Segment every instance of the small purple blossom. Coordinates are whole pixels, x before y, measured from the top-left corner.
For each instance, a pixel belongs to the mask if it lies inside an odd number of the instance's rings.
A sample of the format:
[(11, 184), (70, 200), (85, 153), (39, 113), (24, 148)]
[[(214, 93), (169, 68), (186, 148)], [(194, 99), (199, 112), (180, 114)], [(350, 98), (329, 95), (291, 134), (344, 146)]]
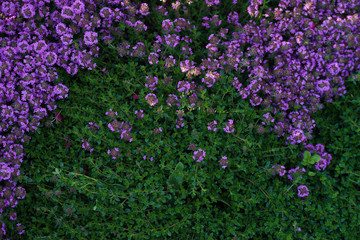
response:
[(24, 4), (21, 9), (21, 13), (24, 17), (24, 18), (28, 19), (34, 17), (36, 13), (35, 11), (35, 7), (31, 4)]
[(82, 139), (82, 144), (83, 142), (82, 147), (82, 148), (86, 150), (91, 152), (94, 151), (94, 148), (90, 148), (90, 145), (88, 141), (86, 140), (88, 139)]
[(61, 11), (61, 17), (65, 19), (69, 19), (71, 20), (75, 18), (75, 13), (72, 7), (66, 6), (64, 6)]
[(73, 2), (71, 6), (75, 14), (80, 14), (85, 11), (85, 5), (81, 0), (77, 0)]
[(228, 161), (226, 156), (223, 156), (220, 162), (221, 165), (224, 170), (227, 166), (228, 162)]
[(206, 129), (211, 130), (215, 132), (216, 132), (217, 128), (216, 127), (217, 123), (214, 119), (214, 121), (209, 123), (208, 126), (209, 127)]
[(298, 191), (298, 196), (300, 197), (304, 197), (309, 195), (309, 189), (304, 185), (300, 185), (300, 187), (299, 185), (297, 189)]
[(144, 114), (143, 113), (144, 111), (143, 110), (137, 111), (139, 110), (135, 110), (135, 114), (136, 114), (138, 119), (140, 119), (144, 118)]
[(97, 44), (98, 42), (98, 38), (97, 40), (98, 34), (97, 32), (86, 31), (84, 35), (84, 41), (87, 46), (91, 46)]
[(96, 123), (89, 122), (88, 129), (94, 130), (96, 132), (100, 129), (99, 125), (98, 127)]
[(158, 104), (158, 100), (155, 94), (151, 93), (150, 93), (146, 95), (145, 99), (148, 103), (149, 105), (154, 106), (157, 102)]
[(109, 150), (108, 149), (107, 154), (111, 155), (113, 160), (114, 159), (115, 159), (120, 156), (119, 151), (119, 149), (117, 148), (112, 149), (111, 151)]
[(229, 133), (231, 133), (235, 131), (235, 129), (233, 124), (233, 120), (231, 119), (229, 119), (227, 125), (226, 123), (226, 127), (222, 129), (226, 132)]
[[(143, 157), (144, 161), (147, 157), (145, 154)], [(150, 159), (151, 163), (153, 161), (153, 157), (151, 157)]]
[(285, 166), (283, 166), (278, 164), (274, 166), (272, 166), (272, 169), (275, 169), (271, 171), (272, 175), (275, 175), (275, 172), (279, 174), (280, 176), (284, 176), (286, 173)]
[(205, 0), (206, 4), (210, 6), (216, 5), (220, 4), (220, 0)]
[[(302, 174), (306, 172), (305, 168), (302, 168), (302, 170), (299, 169), (299, 167), (294, 168), (296, 169), (291, 169), (289, 170), (287, 175), (288, 179), (292, 181), (296, 179), (293, 178), (297, 172), (302, 175)], [(298, 179), (302, 179), (302, 177), (301, 175), (300, 178)]]
[(205, 156), (206, 156), (206, 152), (201, 149), (196, 150), (198, 151), (194, 151), (194, 154), (193, 159), (197, 161), (195, 162), (202, 162), (200, 161), (204, 160)]

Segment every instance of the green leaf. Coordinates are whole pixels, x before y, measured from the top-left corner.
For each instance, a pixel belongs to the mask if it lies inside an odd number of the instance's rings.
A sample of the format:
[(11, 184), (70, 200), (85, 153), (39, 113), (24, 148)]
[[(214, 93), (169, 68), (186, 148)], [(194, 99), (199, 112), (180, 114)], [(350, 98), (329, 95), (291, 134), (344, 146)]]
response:
[(315, 176), (317, 174), (311, 171), (309, 171), (308, 174), (310, 176)]
[(184, 165), (180, 162), (176, 165), (175, 170), (175, 171), (179, 172), (183, 171), (184, 167)]
[(310, 152), (306, 151), (305, 150), (304, 156), (304, 160), (308, 160), (311, 156)]
[(171, 174), (168, 180), (170, 184), (174, 185), (175, 189), (176, 188), (180, 187), (183, 181), (183, 176), (175, 173), (174, 173), (172, 174)]
[(315, 154), (315, 155), (311, 157), (310, 162), (310, 163), (315, 164), (315, 163), (320, 161), (321, 159), (321, 157), (319, 155)]

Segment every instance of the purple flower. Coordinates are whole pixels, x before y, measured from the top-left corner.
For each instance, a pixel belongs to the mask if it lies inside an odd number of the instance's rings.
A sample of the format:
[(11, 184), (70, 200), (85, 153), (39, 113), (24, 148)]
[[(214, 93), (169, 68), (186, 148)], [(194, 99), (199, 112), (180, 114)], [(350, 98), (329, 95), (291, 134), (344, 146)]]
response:
[(223, 156), (220, 162), (220, 163), (223, 169), (224, 168), (225, 169), (227, 167), (228, 161), (226, 156)]
[(36, 13), (35, 11), (35, 7), (33, 5), (29, 4), (24, 4), (21, 9), (21, 13), (24, 17), (24, 18), (28, 19), (33, 17)]
[(147, 87), (151, 90), (153, 91), (156, 90), (155, 84), (156, 86), (158, 83), (158, 78), (156, 77), (150, 76), (146, 76), (147, 83), (144, 85)]
[(194, 151), (194, 154), (193, 159), (197, 161), (195, 162), (200, 162), (205, 158), (206, 154), (206, 152), (201, 149), (196, 150), (198, 151)]
[(341, 70), (339, 64), (340, 63), (334, 62), (332, 63), (331, 63), (327, 65), (327, 69), (330, 73), (331, 74), (335, 76), (336, 75), (338, 75)]
[(165, 19), (164, 21), (163, 19), (162, 26), (162, 30), (168, 32), (166, 31), (171, 31), (173, 27), (173, 24), (170, 19)]
[(166, 101), (169, 106), (171, 106), (175, 105), (176, 102), (177, 104), (178, 98), (177, 96), (173, 94), (169, 94), (167, 101)]
[(305, 135), (302, 129), (295, 129), (292, 133), (292, 134), (288, 139), (292, 140), (291, 144), (300, 143), (304, 142), (306, 139)]
[(127, 141), (132, 142), (133, 140), (133, 139), (129, 131), (126, 131), (122, 130), (121, 137), (121, 139), (125, 139)]
[(158, 60), (159, 54), (153, 52), (149, 54), (148, 59), (150, 65), (151, 63), (151, 65), (155, 63), (156, 64), (160, 61)]
[[(144, 161), (147, 157), (145, 154), (143, 157)], [(151, 157), (150, 159), (151, 163), (153, 161), (153, 157)]]
[(180, 68), (182, 72), (186, 72), (190, 70), (191, 69), (191, 65), (192, 65), (195, 63), (193, 62), (192, 61), (190, 65), (190, 61), (188, 60), (184, 60), (186, 61), (181, 61), (180, 64)]
[(72, 8), (73, 7), (65, 6), (64, 6), (61, 11), (61, 17), (65, 19), (71, 19), (71, 20), (75, 18), (75, 14)]
[(321, 159), (322, 157), (325, 161), (326, 160), (328, 166), (331, 162), (332, 158), (332, 156), (328, 153), (324, 153), (321, 155)]
[(114, 14), (112, 10), (110, 10), (112, 9), (108, 7), (104, 7), (100, 10), (99, 15), (103, 18), (110, 18), (114, 16)]
[(119, 151), (119, 149), (117, 148), (112, 149), (111, 151), (109, 150), (108, 149), (107, 154), (111, 155), (113, 160), (114, 159), (115, 159), (120, 156)]
[(69, 31), (68, 30), (68, 29), (64, 23), (61, 22), (57, 24), (55, 28), (56, 33), (61, 36)]
[(34, 46), (34, 50), (38, 53), (42, 53), (49, 48), (48, 47), (48, 46), (44, 40), (40, 40), (36, 42), (35, 42), (33, 46)]
[(15, 221), (17, 219), (17, 215), (16, 212), (13, 212), (9, 213), (9, 219), (13, 221)]
[(73, 2), (71, 6), (75, 14), (80, 14), (85, 11), (85, 4), (80, 0), (75, 0), (77, 1)]
[[(299, 167), (294, 168), (296, 169), (291, 169), (288, 171), (288, 175), (287, 176), (289, 180), (293, 181), (295, 179), (291, 176), (294, 176), (297, 172), (298, 171), (301, 173), (298, 173), (302, 175), (305, 171), (306, 172), (305, 168), (301, 168), (303, 169), (299, 171)], [(302, 176), (300, 176), (300, 179), (302, 179)]]
[(142, 3), (140, 6), (140, 11), (139, 9), (140, 15), (141, 13), (144, 17), (145, 16), (149, 14), (150, 14), (148, 4), (146, 3)]
[(137, 109), (135, 112), (135, 114), (136, 114), (138, 119), (142, 119), (144, 117), (143, 110), (138, 111)]
[(173, 56), (170, 55), (170, 56), (165, 59), (165, 64), (164, 69), (169, 68), (167, 67), (171, 67), (175, 65), (176, 61)]
[(220, 76), (221, 75), (216, 72), (209, 71), (205, 74), (205, 78), (202, 78), (202, 82), (203, 82), (208, 85), (206, 87), (210, 88), (211, 87), (215, 84), (216, 80), (219, 79)]
[(184, 127), (184, 123), (182, 122), (183, 118), (181, 117), (178, 119), (176, 119), (176, 128)]
[(84, 37), (84, 41), (87, 46), (91, 46), (98, 43), (98, 38), (97, 40), (98, 34), (99, 33), (95, 32), (86, 31)]
[(109, 129), (112, 131), (120, 132), (119, 131), (119, 129), (121, 125), (120, 124), (117, 120), (114, 120), (114, 121), (108, 124)]
[(15, 195), (17, 199), (24, 199), (26, 195), (26, 191), (25, 189), (21, 187), (17, 187), (17, 189), (15, 191)]
[(140, 21), (136, 21), (134, 25), (134, 27), (135, 27), (137, 31), (145, 31), (147, 30), (147, 26), (142, 22)]
[[(285, 170), (285, 166), (280, 165), (276, 165), (271, 168), (274, 169), (280, 176), (284, 176), (285, 175), (287, 171)], [(271, 174), (274, 175), (274, 172)]]
[(233, 120), (231, 119), (229, 119), (227, 124), (225, 128), (223, 128), (224, 131), (228, 133), (231, 133), (235, 131), (235, 129), (233, 124)]
[(300, 185), (300, 187), (299, 185), (297, 189), (298, 191), (298, 196), (300, 197), (304, 197), (309, 195), (309, 189), (304, 185)]
[(190, 88), (190, 83), (187, 81), (179, 81), (177, 87), (179, 92), (185, 92), (186, 95), (189, 92)]
[(96, 123), (89, 122), (88, 129), (93, 130), (96, 132), (100, 129), (99, 125), (98, 127)]
[(210, 6), (216, 5), (220, 4), (220, 0), (205, 0), (206, 4)]
[(217, 123), (214, 119), (214, 121), (209, 123), (208, 126), (208, 130), (213, 130), (215, 133), (217, 129), (216, 127)]
[(53, 66), (56, 62), (58, 58), (58, 55), (54, 52), (46, 52), (43, 56), (43, 60), (47, 66)]
[(328, 165), (326, 160), (322, 158), (321, 157), (320, 161), (315, 163), (315, 167), (318, 171), (325, 170), (325, 169), (327, 166)]
[(10, 14), (10, 16), (15, 14), (15, 4), (11, 2), (6, 1), (2, 3), (2, 12), (6, 15), (4, 16), (9, 16)]
[(316, 90), (320, 92), (320, 93), (330, 90), (330, 84), (328, 80), (321, 80), (317, 82), (316, 83)]
[(130, 132), (132, 129), (131, 123), (129, 122), (122, 122), (120, 127), (122, 131), (125, 131)]
[(71, 44), (73, 41), (73, 35), (69, 33), (65, 33), (67, 34), (62, 35), (60, 38), (63, 44), (67, 46)]
[(107, 111), (105, 114), (105, 115), (109, 115), (113, 120), (118, 114), (118, 113), (113, 111), (111, 108), (108, 113)]
[(23, 234), (25, 230), (24, 230), (22, 225), (20, 224), (22, 223), (18, 223), (16, 229), (17, 230), (19, 235)]
[(94, 151), (94, 148), (90, 148), (90, 145), (87, 141), (87, 139), (82, 139), (82, 144), (83, 142), (82, 147), (82, 148), (91, 152)]
[(150, 93), (146, 95), (145, 99), (148, 103), (149, 105), (154, 106), (157, 102), (158, 104), (158, 100), (155, 94), (151, 93)]
[(324, 146), (321, 144), (317, 144), (315, 147), (316, 150), (318, 154), (322, 154), (324, 151)]

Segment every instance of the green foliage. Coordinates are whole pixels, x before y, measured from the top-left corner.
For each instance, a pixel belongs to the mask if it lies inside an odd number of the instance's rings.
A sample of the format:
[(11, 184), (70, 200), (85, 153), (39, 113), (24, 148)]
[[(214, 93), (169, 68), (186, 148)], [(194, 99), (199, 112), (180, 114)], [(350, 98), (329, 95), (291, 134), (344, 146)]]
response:
[(320, 161), (321, 160), (321, 156), (317, 154), (314, 154), (312, 157), (310, 153), (311, 152), (305, 151), (304, 153), (304, 157), (302, 163), (305, 166), (310, 165), (314, 165), (315, 163)]

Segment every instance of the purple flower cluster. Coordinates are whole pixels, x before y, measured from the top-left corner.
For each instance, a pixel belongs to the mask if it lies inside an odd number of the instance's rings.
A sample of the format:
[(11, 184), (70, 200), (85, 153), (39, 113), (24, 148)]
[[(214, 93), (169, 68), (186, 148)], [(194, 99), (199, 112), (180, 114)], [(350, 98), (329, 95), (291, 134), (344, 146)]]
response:
[(259, 13), (259, 5), (263, 4), (262, 3), (262, 0), (249, 0), (250, 4), (247, 9), (248, 13), (252, 16), (257, 17)]
[(302, 198), (303, 197), (305, 197), (309, 195), (309, 188), (308, 190), (307, 186), (303, 185), (301, 185), (297, 187), (298, 192), (298, 196)]
[(209, 123), (208, 126), (208, 128), (206, 129), (216, 132), (217, 128), (216, 127), (217, 123), (214, 119), (214, 121)]
[(135, 110), (135, 113), (138, 119), (140, 119), (144, 118), (144, 114), (143, 113), (144, 111), (143, 110), (137, 111), (139, 110)]
[(82, 148), (86, 150), (86, 151), (93, 152), (94, 150), (94, 148), (92, 148), (91, 149), (90, 144), (87, 140), (88, 139), (82, 139)]
[(108, 154), (112, 156), (112, 159), (115, 159), (120, 156), (119, 153), (119, 149), (117, 148), (113, 148), (112, 150), (108, 150), (107, 153)]
[(147, 87), (151, 90), (153, 91), (156, 90), (157, 87), (154, 86), (158, 84), (158, 78), (156, 77), (150, 76), (146, 76), (147, 83), (144, 85)]
[[(111, 123), (108, 123), (108, 127), (111, 131), (119, 133), (121, 130), (121, 139), (125, 139), (127, 141), (132, 142), (133, 139), (131, 135), (132, 126), (130, 122), (121, 122), (121, 123), (117, 120), (115, 118), (118, 114), (117, 112), (113, 112), (112, 108), (111, 110), (110, 108), (109, 112), (106, 112), (105, 115), (109, 115), (112, 119), (114, 119)], [(137, 113), (136, 111), (135, 114)]]
[[(269, 171), (272, 175), (279, 174), (279, 176), (284, 176), (286, 173), (287, 172), (284, 166), (278, 164), (273, 166), (272, 167)], [(292, 178), (297, 175), (301, 175), (306, 171), (303, 167), (300, 171), (298, 166), (294, 169), (290, 169), (288, 172), (288, 176), (287, 174), (288, 179), (292, 181), (296, 179)], [(301, 185), (297, 187), (298, 191), (298, 196), (300, 197), (304, 197), (309, 195), (309, 191), (306, 185)], [(302, 179), (302, 176), (300, 176), (299, 179)]]
[(306, 144), (308, 145), (305, 145), (305, 149), (308, 151), (312, 154), (316, 154), (320, 155), (321, 159), (320, 161), (315, 163), (315, 167), (317, 171), (325, 170), (328, 165), (330, 165), (332, 158), (332, 156), (328, 153), (324, 151), (325, 149), (325, 147), (321, 144), (317, 144), (314, 146), (310, 144)]
[(220, 0), (205, 0), (206, 4), (210, 6), (216, 5), (220, 4)]
[(96, 123), (89, 122), (89, 124), (88, 129), (93, 130), (96, 132), (100, 129), (99, 125), (98, 127)]
[(145, 100), (147, 101), (150, 106), (154, 106), (157, 102), (158, 104), (158, 100), (156, 95), (152, 93), (150, 93), (145, 96)]
[[(307, 142), (310, 138), (316, 123), (311, 119), (311, 115), (322, 108), (321, 98), (330, 103), (333, 98), (347, 93), (343, 82), (351, 72), (360, 71), (360, 41), (355, 36), (360, 33), (360, 23), (359, 18), (354, 9), (356, 4), (351, 2), (337, 6), (332, 5), (329, 1), (325, 0), (315, 7), (311, 2), (300, 5), (300, 1), (280, 1), (279, 8), (268, 11), (268, 17), (261, 20), (260, 26), (256, 26), (253, 21), (242, 27), (243, 31), (232, 33), (232, 41), (223, 43), (228, 48), (225, 59), (231, 67), (243, 72), (245, 67), (249, 73), (250, 84), (242, 87), (236, 79), (233, 84), (244, 99), (249, 97), (252, 106), (262, 106), (270, 111), (264, 115), (263, 125), (273, 124), (271, 131), (277, 133), (278, 137), (285, 136), (290, 144), (302, 144)], [(262, 1), (251, 1), (249, 8), (251, 13), (255, 14), (257, 7)], [(230, 13), (227, 21), (241, 27), (237, 22), (236, 13)], [(239, 46), (249, 44), (246, 52), (240, 51)], [(276, 20), (270, 22), (271, 18)], [(274, 62), (273, 67), (270, 62)]]
[(206, 152), (204, 150), (200, 149), (196, 150), (198, 151), (194, 151), (194, 154), (193, 159), (197, 161), (195, 162), (202, 162), (200, 161), (204, 160), (205, 156), (206, 156)]

